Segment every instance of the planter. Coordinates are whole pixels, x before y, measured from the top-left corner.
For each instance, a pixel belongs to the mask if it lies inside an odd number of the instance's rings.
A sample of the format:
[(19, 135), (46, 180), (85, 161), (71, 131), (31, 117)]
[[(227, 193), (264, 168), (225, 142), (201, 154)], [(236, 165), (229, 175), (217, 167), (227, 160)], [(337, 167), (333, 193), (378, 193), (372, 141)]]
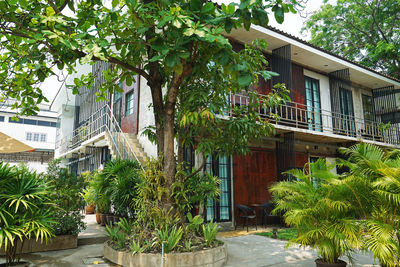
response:
[[(36, 239), (31, 239), (25, 240), (23, 244), (22, 253), (42, 252), (45, 251), (61, 250), (68, 249), (77, 248), (78, 239), (77, 236), (69, 235), (61, 235), (49, 240), (46, 245), (46, 242), (41, 243), (40, 240), (36, 241)], [(0, 250), (0, 256), (5, 255), (3, 246)], [(18, 242), (18, 252), (19, 254), (21, 244), (22, 243)]]
[(95, 205), (91, 205), (89, 206), (85, 206), (85, 213), (88, 214), (94, 214), (95, 210)]
[(319, 267), (346, 267), (347, 265), (348, 264), (344, 261), (340, 260), (339, 259), (337, 263), (328, 263), (324, 262), (320, 259), (316, 259), (318, 260), (315, 260), (316, 266)]
[(101, 219), (100, 215), (102, 215), (100, 213), (96, 212), (96, 222), (99, 224), (101, 224)]
[[(225, 243), (224, 245), (214, 248), (194, 252), (178, 253), (173, 253), (165, 254), (165, 267), (198, 267), (202, 266), (215, 267), (222, 267), (227, 261), (227, 247)], [(162, 254), (139, 253), (132, 256), (131, 252), (118, 251), (113, 249), (106, 241), (104, 244), (104, 258), (108, 259), (116, 264), (126, 267), (146, 267), (161, 266), (162, 260)]]
[(107, 222), (106, 221), (106, 214), (102, 214), (101, 212), (100, 216), (101, 226), (105, 226)]

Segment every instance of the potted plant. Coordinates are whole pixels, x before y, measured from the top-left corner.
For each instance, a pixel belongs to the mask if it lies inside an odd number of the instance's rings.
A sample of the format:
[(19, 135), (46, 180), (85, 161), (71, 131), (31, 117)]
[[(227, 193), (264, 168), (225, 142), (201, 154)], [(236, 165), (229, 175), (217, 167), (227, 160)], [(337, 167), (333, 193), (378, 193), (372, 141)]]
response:
[(96, 205), (95, 204), (95, 189), (90, 186), (89, 186), (85, 189), (83, 189), (83, 191), (81, 194), (84, 200), (86, 205), (85, 208), (85, 213), (88, 214), (94, 214)]
[(276, 203), (275, 213), (282, 212), (287, 225), (298, 229), (298, 236), (288, 242), (288, 246), (295, 244), (302, 246), (307, 246), (316, 249), (319, 257), (315, 262), (318, 267), (339, 267), (346, 266), (346, 262), (339, 258), (347, 256), (350, 262), (352, 262), (352, 252), (361, 248), (363, 232), (360, 221), (356, 219), (357, 209), (347, 198), (351, 193), (347, 185), (341, 181), (341, 177), (331, 171), (335, 165), (327, 166), (325, 160), (321, 159), (316, 162), (305, 166), (306, 172), (297, 169), (286, 172), (294, 179), (277, 183), (270, 188)]

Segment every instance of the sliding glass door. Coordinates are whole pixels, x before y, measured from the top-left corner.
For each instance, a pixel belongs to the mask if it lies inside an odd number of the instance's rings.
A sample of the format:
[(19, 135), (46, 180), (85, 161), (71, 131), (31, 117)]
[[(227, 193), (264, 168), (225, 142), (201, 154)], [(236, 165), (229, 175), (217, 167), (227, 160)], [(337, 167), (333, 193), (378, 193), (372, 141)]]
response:
[(309, 77), (305, 77), (306, 102), (307, 106), (307, 116), (308, 126), (309, 130), (322, 131), (321, 110), (320, 90), (319, 85), (319, 80), (314, 79)]

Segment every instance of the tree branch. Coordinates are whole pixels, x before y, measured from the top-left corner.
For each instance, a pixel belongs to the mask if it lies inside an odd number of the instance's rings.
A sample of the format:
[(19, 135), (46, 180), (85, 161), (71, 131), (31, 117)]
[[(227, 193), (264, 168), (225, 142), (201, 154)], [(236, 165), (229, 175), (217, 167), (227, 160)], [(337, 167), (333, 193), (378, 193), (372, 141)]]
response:
[(190, 178), (197, 174), (198, 173), (203, 169), (206, 164), (206, 163), (208, 156), (208, 155), (204, 157), (203, 155), (203, 161), (200, 167), (194, 172), (193, 172), (185, 178), (185, 180)]

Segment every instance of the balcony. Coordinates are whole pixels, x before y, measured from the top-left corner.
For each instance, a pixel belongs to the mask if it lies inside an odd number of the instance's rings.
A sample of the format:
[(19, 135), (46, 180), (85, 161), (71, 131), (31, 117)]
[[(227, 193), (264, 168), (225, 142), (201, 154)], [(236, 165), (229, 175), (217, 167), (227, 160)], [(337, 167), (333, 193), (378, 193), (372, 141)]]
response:
[[(322, 109), (318, 109), (294, 102), (287, 102), (275, 108), (264, 108), (261, 104), (258, 110), (260, 116), (268, 120), (275, 125), (277, 133), (282, 133), (290, 131), (294, 131), (297, 137), (309, 141), (313, 141), (333, 143), (352, 142), (357, 142), (361, 141), (369, 143), (376, 143), (383, 146), (396, 147), (400, 145), (399, 134), (399, 130), (397, 125), (385, 125), (379, 122), (370, 121), (355, 117)], [(249, 105), (249, 98), (245, 95), (237, 94), (231, 96), (231, 101), (232, 105), (237, 106)], [(279, 120), (275, 119), (271, 114), (275, 114), (279, 116)]]

